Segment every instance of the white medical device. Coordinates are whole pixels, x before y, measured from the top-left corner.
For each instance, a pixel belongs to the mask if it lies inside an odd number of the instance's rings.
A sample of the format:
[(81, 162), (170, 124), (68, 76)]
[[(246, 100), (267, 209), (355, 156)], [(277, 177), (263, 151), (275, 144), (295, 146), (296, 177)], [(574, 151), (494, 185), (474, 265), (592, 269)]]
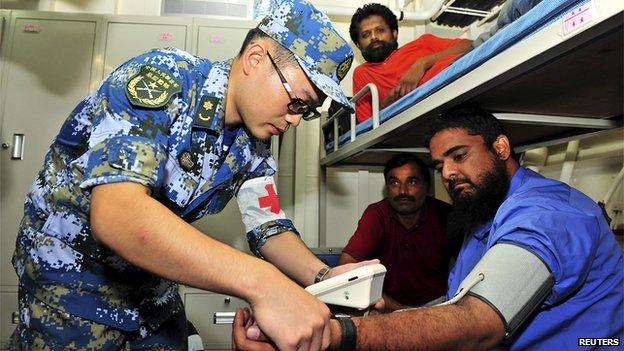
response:
[(362, 310), (367, 308), (382, 297), (382, 290), (386, 269), (382, 264), (374, 264), (360, 267), (350, 271), (309, 286), (305, 290), (312, 294), (325, 303), (340, 306), (355, 308)]
[[(360, 267), (312, 285), (308, 286), (305, 290), (312, 294), (325, 303), (340, 306), (354, 308), (362, 310), (369, 307), (382, 297), (382, 290), (386, 269), (382, 264), (374, 264)], [(213, 319), (214, 324), (231, 324), (234, 318), (235, 312), (215, 312)]]

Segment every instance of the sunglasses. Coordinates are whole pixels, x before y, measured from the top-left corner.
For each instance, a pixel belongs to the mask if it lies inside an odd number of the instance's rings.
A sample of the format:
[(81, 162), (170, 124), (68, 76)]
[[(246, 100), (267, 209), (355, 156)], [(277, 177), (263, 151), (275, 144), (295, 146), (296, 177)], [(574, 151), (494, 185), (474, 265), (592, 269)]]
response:
[(319, 117), (320, 113), (316, 109), (311, 107), (307, 102), (293, 95), (292, 89), (282, 73), (269, 53), (267, 51), (267, 54), (274, 68), (277, 73), (282, 84), (290, 100), (287, 106), (289, 113), (297, 115), (298, 114), (302, 115), (302, 118), (307, 121), (312, 120)]

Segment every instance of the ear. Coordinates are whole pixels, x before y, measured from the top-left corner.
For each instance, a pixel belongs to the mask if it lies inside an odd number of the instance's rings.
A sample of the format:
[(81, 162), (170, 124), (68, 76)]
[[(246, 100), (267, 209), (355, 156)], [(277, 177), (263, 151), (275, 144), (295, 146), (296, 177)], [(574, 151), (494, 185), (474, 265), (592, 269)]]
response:
[(395, 41), (396, 40), (398, 39), (398, 30), (393, 30), (392, 33)]
[(501, 134), (497, 137), (495, 141), (493, 142), (492, 147), (495, 152), (497, 157), (502, 160), (505, 161), (510, 158), (511, 152), (511, 146), (509, 140), (506, 136)]
[(251, 41), (241, 56), (242, 66), (243, 71), (246, 76), (252, 73), (252, 72), (260, 67), (262, 62), (267, 54), (268, 45), (266, 42), (259, 40), (255, 41)]

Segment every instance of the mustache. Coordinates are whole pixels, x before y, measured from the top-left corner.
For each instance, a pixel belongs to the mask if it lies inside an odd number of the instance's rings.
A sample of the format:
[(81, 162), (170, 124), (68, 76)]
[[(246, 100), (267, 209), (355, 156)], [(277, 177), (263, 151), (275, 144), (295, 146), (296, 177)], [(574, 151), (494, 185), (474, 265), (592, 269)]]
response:
[(385, 60), (392, 52), (398, 48), (398, 41), (378, 41), (369, 45), (362, 51), (362, 55), (366, 61), (373, 62), (381, 62)]
[(406, 195), (398, 195), (393, 198), (394, 201), (400, 201), (405, 200), (414, 202), (415, 201), (416, 201), (415, 197)]
[(470, 185), (474, 187), (476, 187), (475, 184), (468, 179), (466, 178), (454, 178), (448, 181), (449, 190), (454, 191), (455, 186), (459, 184), (465, 183)]

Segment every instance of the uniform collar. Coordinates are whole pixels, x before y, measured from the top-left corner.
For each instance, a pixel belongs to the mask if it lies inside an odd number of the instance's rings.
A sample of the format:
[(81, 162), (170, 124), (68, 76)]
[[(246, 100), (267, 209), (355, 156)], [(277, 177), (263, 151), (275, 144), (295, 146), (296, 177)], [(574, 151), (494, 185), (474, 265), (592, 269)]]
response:
[(508, 191), (505, 197), (505, 200), (519, 188), (523, 182), (525, 175), (527, 171), (528, 170), (523, 167), (519, 167), (514, 174), (511, 179)]
[(493, 218), (482, 224), (475, 230), (471, 233), (473, 234), (467, 234), (473, 236), (480, 241), (487, 237), (490, 231), (491, 227), (493, 223)]

